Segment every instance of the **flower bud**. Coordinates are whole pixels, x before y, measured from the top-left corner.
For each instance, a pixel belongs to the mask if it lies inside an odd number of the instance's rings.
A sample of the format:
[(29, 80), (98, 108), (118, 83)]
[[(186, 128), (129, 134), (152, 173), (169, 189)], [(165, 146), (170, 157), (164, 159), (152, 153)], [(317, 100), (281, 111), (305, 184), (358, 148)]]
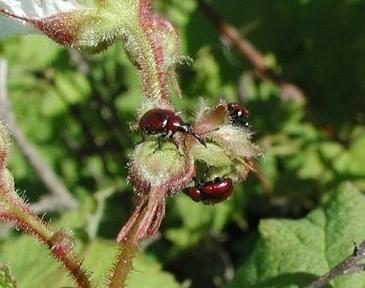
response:
[(237, 126), (230, 124), (229, 113), (226, 103), (222, 102), (213, 108), (206, 107), (202, 104), (197, 114), (197, 119), (194, 125), (194, 131), (204, 139), (207, 143), (207, 149), (197, 146), (193, 147), (193, 159), (205, 162), (209, 169), (209, 174), (205, 177), (212, 180), (216, 177), (229, 177), (235, 181), (241, 181), (245, 179), (249, 171), (253, 169), (251, 164), (252, 160), (258, 157), (261, 153), (261, 149), (252, 142), (252, 133), (247, 128)]
[(191, 179), (194, 172), (194, 166), (191, 158), (186, 155), (181, 155), (179, 150), (175, 144), (164, 139), (160, 139), (161, 143), (159, 148), (158, 140), (148, 140), (137, 146), (133, 155), (129, 168), (129, 178), (137, 192), (147, 193), (154, 187), (163, 187), (170, 192), (173, 192), (184, 188)]

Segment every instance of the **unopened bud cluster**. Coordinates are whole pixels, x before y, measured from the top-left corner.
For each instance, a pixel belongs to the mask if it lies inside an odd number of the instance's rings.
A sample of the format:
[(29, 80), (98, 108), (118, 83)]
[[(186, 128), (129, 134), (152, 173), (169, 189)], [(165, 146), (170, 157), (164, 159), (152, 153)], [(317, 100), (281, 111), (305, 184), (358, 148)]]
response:
[(151, 106), (147, 109), (141, 109), (136, 127), (142, 133), (143, 141), (135, 150), (129, 169), (130, 180), (139, 193), (148, 193), (153, 187), (163, 187), (168, 190), (168, 195), (182, 190), (194, 200), (208, 204), (214, 204), (227, 199), (231, 194), (233, 187), (233, 183), (244, 180), (252, 167), (250, 163), (261, 153), (260, 149), (252, 143), (250, 127), (247, 121), (248, 114), (247, 109), (237, 104), (228, 104), (223, 102), (212, 108), (201, 105), (196, 114), (196, 118), (193, 124), (185, 123), (181, 117), (170, 108), (157, 105)]
[[(178, 34), (174, 28), (167, 20), (151, 13), (151, 0), (110, 0), (86, 1), (76, 0), (68, 1), (54, 0), (63, 8), (53, 13), (34, 16), (26, 13), (21, 14), (10, 6), (2, 6), (0, 1), (0, 13), (10, 18), (41, 32), (62, 45), (76, 48), (89, 52), (99, 52), (117, 41), (121, 41), (130, 60), (136, 67), (141, 79), (143, 90), (147, 100), (139, 111), (136, 124), (132, 128), (143, 136), (141, 143), (136, 146), (129, 164), (129, 179), (137, 192), (138, 197), (136, 209), (118, 236), (118, 241), (126, 241), (131, 234), (138, 235), (134, 239), (138, 240), (154, 235), (158, 229), (165, 212), (166, 197), (182, 190), (194, 200), (206, 204), (214, 204), (228, 199), (232, 192), (234, 183), (243, 181), (252, 168), (252, 163), (262, 152), (251, 140), (252, 132), (248, 121), (249, 111), (239, 104), (222, 102), (212, 108), (202, 104), (196, 112), (195, 119), (190, 123), (184, 120), (169, 102), (170, 94), (176, 80), (174, 66), (184, 59), (180, 54), (180, 46)], [(7, 135), (0, 129), (0, 169), (4, 170), (7, 153)], [(51, 1), (38, 1), (31, 5), (52, 5)], [(57, 242), (56, 250), (63, 246), (63, 242)]]

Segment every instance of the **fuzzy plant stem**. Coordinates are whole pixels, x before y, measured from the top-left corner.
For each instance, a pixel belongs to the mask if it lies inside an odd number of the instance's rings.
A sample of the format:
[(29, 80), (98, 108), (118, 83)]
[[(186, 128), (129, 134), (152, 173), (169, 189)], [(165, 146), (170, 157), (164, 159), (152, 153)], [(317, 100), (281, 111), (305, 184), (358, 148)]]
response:
[[(111, 288), (122, 288), (126, 287), (126, 281), (129, 274), (133, 268), (133, 261), (139, 248), (137, 239), (130, 238), (127, 242), (120, 245), (117, 256), (117, 260), (114, 266), (113, 272), (110, 278), (110, 281), (108, 287)], [(137, 221), (136, 226), (134, 230), (137, 230), (138, 223)]]
[(133, 261), (139, 249), (139, 244), (141, 240), (152, 237), (156, 234), (164, 215), (166, 191), (164, 188), (160, 187), (151, 190), (150, 193), (154, 195), (155, 197), (140, 198), (139, 202), (129, 220), (118, 235), (118, 241), (120, 244), (117, 256), (117, 259), (112, 270), (108, 286), (110, 288), (122, 288), (126, 287), (126, 281), (129, 274), (133, 268)]
[(63, 230), (55, 231), (53, 230), (37, 216), (35, 215), (22, 199), (18, 197), (13, 187), (11, 187), (6, 179), (7, 178), (0, 174), (0, 203), (0, 218), (5, 221), (16, 226), (17, 228), (22, 230), (36, 239), (49, 248), (53, 256), (60, 262), (73, 278), (79, 288), (88, 288), (92, 287), (85, 271), (81, 266), (81, 262), (78, 257), (74, 254), (72, 247), (72, 242), (68, 235)]

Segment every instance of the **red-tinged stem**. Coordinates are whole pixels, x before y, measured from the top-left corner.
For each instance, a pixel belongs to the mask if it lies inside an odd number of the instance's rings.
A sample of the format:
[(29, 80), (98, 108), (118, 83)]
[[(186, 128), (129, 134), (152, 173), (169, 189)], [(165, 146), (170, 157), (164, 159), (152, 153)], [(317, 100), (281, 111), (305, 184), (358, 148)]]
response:
[(37, 239), (47, 247), (55, 258), (60, 262), (77, 284), (77, 287), (82, 288), (91, 288), (92, 286), (87, 276), (86, 272), (81, 265), (82, 261), (76, 257), (71, 249), (71, 243), (65, 246), (63, 244), (61, 239), (57, 239), (57, 232), (53, 231), (35, 215), (28, 215), (26, 217), (19, 217), (12, 215), (5, 215), (0, 213), (0, 219), (4, 220), (15, 225), (19, 229)]
[(1, 197), (0, 214), (0, 219), (7, 222), (11, 223), (24, 232), (37, 239), (49, 249), (54, 257), (63, 264), (64, 268), (70, 273), (79, 288), (91, 288), (92, 286), (90, 281), (87, 276), (86, 271), (81, 266), (81, 262), (74, 254), (71, 243), (65, 234), (53, 230), (29, 209), (29, 208), (20, 198), (16, 196), (16, 192), (10, 187), (5, 178), (0, 175), (0, 193)]
[[(112, 274), (111, 274), (108, 286), (110, 288), (122, 288), (126, 287), (126, 281), (129, 274), (132, 270), (133, 266), (133, 261), (138, 251), (138, 239), (133, 237), (137, 236), (133, 229), (131, 234), (135, 234), (130, 236), (128, 241), (120, 245), (117, 256), (117, 260), (113, 268)], [(134, 225), (137, 226), (139, 225)], [(138, 227), (133, 227), (136, 228)]]
[[(68, 270), (74, 279), (76, 281), (79, 288), (91, 288), (92, 286), (89, 279), (88, 278), (86, 273), (81, 266), (82, 262), (81, 260), (77, 260), (77, 259), (74, 255), (70, 253), (71, 254), (67, 254), (62, 257), (58, 258), (63, 264), (66, 270), (67, 269)], [(52, 254), (56, 257), (59, 257), (54, 253)]]
[[(161, 22), (158, 17), (153, 16), (151, 12), (151, 0), (140, 0), (139, 3), (139, 12), (138, 16), (141, 27), (142, 28), (149, 43), (149, 45), (153, 55), (153, 63), (155, 67), (148, 67), (142, 68), (142, 78), (145, 92), (148, 97), (150, 97), (157, 94), (162, 100), (168, 101), (169, 97), (167, 83), (167, 78), (168, 76), (165, 70), (165, 58), (166, 48), (161, 40), (156, 37), (156, 32), (157, 28), (161, 29)], [(154, 83), (153, 77), (157, 77), (158, 87), (153, 87), (156, 85), (150, 85)], [(152, 68), (153, 73), (150, 73)], [(163, 27), (166, 29), (168, 27)]]
[(113, 268), (109, 281), (108, 288), (120, 288), (126, 287), (126, 280), (133, 267), (133, 261), (138, 251), (138, 245), (140, 241), (149, 237), (153, 237), (157, 232), (163, 218), (165, 211), (165, 205), (166, 189), (161, 187), (150, 190), (150, 195), (140, 198), (135, 210), (131, 217), (118, 235), (118, 241), (120, 245), (117, 256), (117, 260)]

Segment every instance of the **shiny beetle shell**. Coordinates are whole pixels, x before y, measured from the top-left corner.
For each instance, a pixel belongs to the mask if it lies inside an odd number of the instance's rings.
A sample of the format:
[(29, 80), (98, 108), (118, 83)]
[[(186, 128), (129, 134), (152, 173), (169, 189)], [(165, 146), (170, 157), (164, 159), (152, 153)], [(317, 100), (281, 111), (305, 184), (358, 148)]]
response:
[(233, 189), (233, 182), (231, 178), (217, 178), (212, 181), (202, 183), (197, 185), (193, 187), (186, 188), (183, 193), (187, 194), (193, 200), (197, 202), (202, 202), (206, 204), (215, 204), (223, 201), (230, 197), (232, 193)]

